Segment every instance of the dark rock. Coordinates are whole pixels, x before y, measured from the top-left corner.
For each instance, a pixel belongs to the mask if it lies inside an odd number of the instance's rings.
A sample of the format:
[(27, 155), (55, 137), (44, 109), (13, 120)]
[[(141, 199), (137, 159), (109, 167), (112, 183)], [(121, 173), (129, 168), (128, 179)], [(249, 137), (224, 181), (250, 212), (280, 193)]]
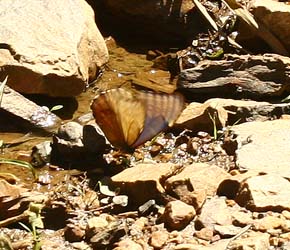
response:
[(184, 70), (180, 73), (178, 81), (178, 87), (192, 93), (200, 95), (202, 94), (210, 96), (245, 97), (249, 97), (258, 99), (262, 97), (267, 97), (281, 95), (289, 88), (290, 80), (290, 58), (275, 54), (253, 55), (242, 55), (228, 54), (224, 59), (215, 61), (209, 60), (202, 60), (196, 67)]

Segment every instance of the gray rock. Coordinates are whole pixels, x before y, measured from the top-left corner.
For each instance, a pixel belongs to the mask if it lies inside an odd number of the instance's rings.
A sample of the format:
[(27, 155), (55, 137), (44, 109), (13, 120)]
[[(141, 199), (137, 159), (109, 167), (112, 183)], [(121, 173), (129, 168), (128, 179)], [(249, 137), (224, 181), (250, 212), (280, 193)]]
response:
[[(49, 132), (56, 131), (61, 122), (61, 119), (51, 112), (49, 111), (47, 107), (41, 107), (26, 98), (9, 87), (5, 86), (4, 88), (2, 100), (0, 109), (2, 109), (16, 117), (22, 119), (24, 124), (27, 123), (34, 127), (42, 129)], [(1, 54), (1, 48), (0, 51)], [(0, 73), (1, 75), (1, 70)]]
[(68, 122), (60, 127), (57, 134), (53, 136), (52, 154), (52, 158), (56, 161), (59, 157), (65, 161), (78, 161), (88, 159), (92, 156), (100, 153), (104, 151), (107, 147), (106, 139), (100, 129), (95, 125), (87, 125), (83, 126), (76, 122)]
[(224, 59), (215, 61), (211, 60), (202, 60), (196, 67), (184, 70), (179, 74), (178, 87), (199, 95), (204, 94), (217, 96), (238, 97), (236, 96), (257, 98), (281, 95), (285, 89), (290, 83), (290, 58), (274, 54), (254, 55), (243, 55), (227, 54)]
[(83, 0), (73, 1), (44, 1), (30, 0), (25, 2), (18, 0), (0, 1), (0, 8), (2, 12), (0, 19), (1, 24), (0, 29), (0, 65), (1, 67), (0, 78), (4, 79), (8, 74), (8, 85), (19, 92), (28, 93), (38, 93), (47, 94), (53, 96), (74, 96), (80, 94), (85, 88), (88, 81), (95, 79), (99, 68), (108, 61), (108, 52), (103, 38), (97, 28), (94, 18), (94, 13), (90, 6)]

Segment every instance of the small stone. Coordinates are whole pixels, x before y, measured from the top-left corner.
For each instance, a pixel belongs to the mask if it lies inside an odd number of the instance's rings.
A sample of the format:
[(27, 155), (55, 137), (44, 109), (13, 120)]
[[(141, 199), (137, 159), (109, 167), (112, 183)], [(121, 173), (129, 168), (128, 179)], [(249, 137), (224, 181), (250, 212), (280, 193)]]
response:
[(136, 236), (141, 235), (142, 235), (142, 231), (147, 223), (148, 223), (148, 219), (145, 217), (142, 217), (138, 218), (130, 228), (130, 235)]
[(283, 209), (282, 214), (286, 219), (290, 220), (290, 211), (284, 210)]
[(85, 250), (90, 249), (90, 247), (87, 243), (83, 242), (74, 242), (72, 243), (71, 243), (74, 249), (79, 250)]
[(109, 223), (105, 218), (99, 217), (93, 217), (89, 219), (88, 219), (86, 231), (87, 237), (90, 238), (98, 232), (102, 231), (105, 228), (109, 225)]
[(243, 226), (248, 225), (253, 223), (253, 220), (250, 212), (246, 211), (236, 211), (232, 213), (233, 224), (236, 226)]
[(187, 146), (187, 152), (193, 155), (194, 156), (196, 156), (198, 153), (198, 149), (200, 145), (199, 144), (197, 141), (189, 140)]
[(194, 207), (186, 204), (187, 203), (181, 202), (183, 201), (175, 200), (177, 201), (172, 201), (168, 203), (165, 207), (165, 210), (163, 215), (162, 218), (165, 223), (170, 229), (174, 229), (179, 230), (183, 228), (188, 225), (188, 224), (194, 217), (196, 213)]
[(132, 240), (128, 239), (123, 239), (125, 240), (122, 240), (117, 243), (115, 248), (112, 249), (114, 250), (142, 250), (144, 249), (140, 245), (136, 243)]
[(233, 225), (219, 226), (221, 225), (214, 225), (214, 229), (216, 233), (221, 234), (219, 235), (227, 237), (237, 235), (242, 229), (241, 227), (237, 227)]
[(166, 231), (162, 231), (161, 230), (154, 232), (151, 234), (150, 243), (151, 246), (155, 248), (153, 249), (161, 249), (164, 244), (165, 244), (169, 237), (168, 233)]
[(288, 240), (290, 243), (290, 232), (286, 232), (288, 233), (284, 233), (279, 236), (283, 239), (284, 239)]
[(266, 216), (266, 217), (254, 221), (253, 225), (255, 229), (255, 230), (260, 231), (267, 231), (267, 230), (280, 228), (285, 224), (285, 220), (282, 219), (274, 216)]
[(78, 242), (82, 240), (84, 238), (85, 234), (85, 230), (80, 227), (80, 226), (73, 224), (68, 224), (65, 229), (64, 235), (66, 240), (70, 242)]
[(197, 237), (204, 240), (211, 241), (213, 236), (213, 230), (210, 228), (203, 228), (200, 230), (195, 232), (196, 237)]

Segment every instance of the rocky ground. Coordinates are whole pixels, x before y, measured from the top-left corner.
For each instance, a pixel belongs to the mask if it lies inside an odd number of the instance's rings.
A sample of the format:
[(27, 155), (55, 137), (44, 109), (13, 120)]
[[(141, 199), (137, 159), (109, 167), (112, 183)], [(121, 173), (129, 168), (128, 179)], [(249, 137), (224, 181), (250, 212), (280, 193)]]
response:
[[(241, 6), (231, 6), (239, 18), (251, 27), (250, 37), (241, 27), (239, 41), (245, 47), (239, 48), (231, 41), (231, 48), (220, 55), (220, 47), (224, 45), (224, 35), (228, 40), (231, 32), (224, 26), (218, 30), (189, 42), (191, 47), (181, 50), (157, 50), (136, 48), (138, 43), (134, 47), (118, 46), (113, 38), (103, 39), (95, 24), (93, 9), (84, 1), (68, 1), (65, 7), (61, 1), (42, 5), (32, 0), (23, 5), (22, 1), (0, 2), (1, 9), (6, 10), (0, 21), (8, 24), (0, 27), (0, 67), (1, 82), (7, 82), (7, 86), (0, 85), (1, 122), (0, 127), (0, 249), (10, 250), (14, 249), (115, 249), (236, 250), (290, 249), (290, 174), (288, 149), (290, 138), (289, 69), (289, 30), (290, 10), (287, 3), (274, 1), (248, 1)], [(123, 85), (160, 91), (170, 94), (177, 89), (186, 97), (186, 106), (172, 127), (129, 153), (112, 148), (94, 121), (89, 107), (94, 95), (99, 91)], [(177, 2), (157, 1), (135, 3), (109, 0), (91, 4), (95, 9), (98, 23), (116, 24), (115, 36), (118, 32), (132, 33), (134, 27), (147, 27), (137, 31), (138, 35), (155, 34), (154, 39), (166, 38), (173, 45), (179, 40), (186, 41), (200, 31), (193, 23), (203, 24), (192, 1)], [(53, 114), (55, 101), (44, 108), (33, 102), (33, 96), (18, 94), (46, 94), (52, 96), (78, 96), (79, 108), (69, 108), (65, 105), (63, 114), (56, 112), (60, 118)], [(15, 32), (15, 23), (19, 23), (25, 37), (19, 38), (19, 32)], [(203, 1), (208, 11), (216, 7)], [(45, 136), (41, 135), (31, 127), (41, 129)], [(111, 14), (102, 20), (104, 13)], [(125, 23), (128, 30), (122, 32)], [(35, 11), (31, 16), (31, 5)], [(80, 94), (87, 87), (86, 93)]]

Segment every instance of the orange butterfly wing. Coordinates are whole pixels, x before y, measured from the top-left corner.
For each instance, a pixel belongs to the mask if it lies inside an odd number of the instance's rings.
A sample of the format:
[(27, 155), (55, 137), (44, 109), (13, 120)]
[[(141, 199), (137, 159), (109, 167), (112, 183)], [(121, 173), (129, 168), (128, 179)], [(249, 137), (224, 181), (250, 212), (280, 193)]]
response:
[(171, 126), (178, 117), (184, 106), (184, 100), (183, 96), (177, 93), (169, 95), (150, 92), (143, 92), (131, 91), (120, 88), (110, 90), (102, 94), (94, 100), (91, 106), (96, 121), (105, 134), (107, 138), (113, 146), (125, 149), (134, 148), (149, 140), (169, 126)]
[(140, 101), (136, 97), (133, 92), (124, 89), (118, 88), (120, 89), (113, 89), (103, 93), (94, 100), (91, 106), (92, 111), (96, 121), (112, 145), (116, 147), (125, 149), (129, 147), (136, 141), (140, 134), (143, 129), (145, 118), (145, 112), (144, 107)]
[(169, 126), (172, 126), (175, 121), (178, 117), (184, 108), (184, 99), (182, 95), (178, 93), (170, 94), (165, 94), (150, 92), (140, 92), (139, 97), (145, 107), (146, 111), (146, 117), (143, 131), (142, 132), (136, 142), (131, 147), (136, 147), (151, 139), (156, 135), (165, 129)]

